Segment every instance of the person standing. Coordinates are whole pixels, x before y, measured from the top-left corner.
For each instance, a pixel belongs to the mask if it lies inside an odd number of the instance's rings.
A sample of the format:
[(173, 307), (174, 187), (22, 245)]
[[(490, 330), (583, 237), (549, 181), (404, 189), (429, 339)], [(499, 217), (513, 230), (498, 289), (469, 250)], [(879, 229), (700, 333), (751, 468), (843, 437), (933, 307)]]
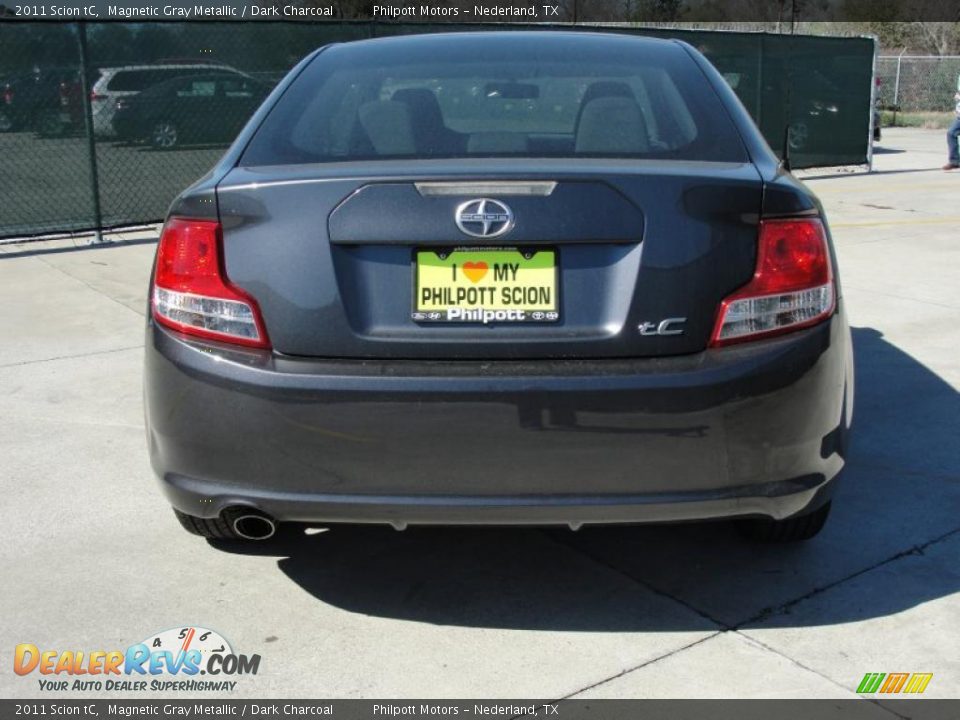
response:
[(960, 90), (954, 95), (955, 105), (955, 118), (952, 124), (947, 131), (948, 163), (943, 166), (943, 170), (948, 171), (960, 168), (960, 148), (958, 148), (958, 137), (960, 137)]

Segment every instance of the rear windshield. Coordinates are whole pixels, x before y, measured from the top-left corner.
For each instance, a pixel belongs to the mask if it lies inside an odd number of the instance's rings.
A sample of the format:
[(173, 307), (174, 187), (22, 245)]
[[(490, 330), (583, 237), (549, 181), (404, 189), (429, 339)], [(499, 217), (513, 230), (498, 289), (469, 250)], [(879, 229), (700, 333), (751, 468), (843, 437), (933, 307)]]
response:
[(122, 70), (118, 71), (108, 83), (107, 90), (112, 91), (140, 91), (149, 86), (174, 78), (179, 75), (183, 75), (198, 71), (198, 68), (168, 68), (166, 69)]
[(743, 162), (746, 152), (724, 108), (695, 63), (679, 45), (613, 37), (582, 39), (571, 36), (486, 37), (464, 34), (460, 42), (427, 37), (399, 41), (336, 46), (319, 54), (291, 85), (253, 137), (240, 163), (247, 166), (406, 158), (547, 157), (659, 158)]

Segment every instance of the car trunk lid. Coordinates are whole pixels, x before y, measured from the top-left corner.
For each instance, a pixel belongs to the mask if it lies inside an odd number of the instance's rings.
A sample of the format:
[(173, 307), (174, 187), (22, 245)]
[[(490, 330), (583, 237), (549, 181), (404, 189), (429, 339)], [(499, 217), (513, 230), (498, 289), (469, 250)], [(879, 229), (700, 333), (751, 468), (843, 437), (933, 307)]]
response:
[[(721, 298), (749, 280), (754, 270), (762, 185), (755, 167), (748, 163), (673, 161), (487, 159), (478, 173), (476, 161), (432, 160), (234, 168), (218, 186), (218, 205), (223, 228), (226, 270), (231, 280), (258, 300), (274, 349), (283, 354), (318, 357), (476, 359), (636, 357), (693, 353), (706, 348)], [(416, 250), (445, 253), (462, 247), (485, 249), (493, 247), (555, 252), (558, 318), (539, 322), (420, 322), (415, 318)], [(513, 213), (513, 227), (495, 238), (468, 235), (457, 224), (457, 208), (483, 197), (506, 205)]]

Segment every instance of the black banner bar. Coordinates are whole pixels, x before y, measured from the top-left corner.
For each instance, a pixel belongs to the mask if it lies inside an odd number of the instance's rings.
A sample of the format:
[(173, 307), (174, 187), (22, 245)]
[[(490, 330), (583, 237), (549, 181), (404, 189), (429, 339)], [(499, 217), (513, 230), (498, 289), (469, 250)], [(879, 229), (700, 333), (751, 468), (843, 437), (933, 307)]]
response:
[(955, 720), (960, 717), (960, 700), (878, 699), (831, 700), (414, 700), (155, 700), (0, 700), (0, 716), (5, 720), (17, 718), (129, 718), (133, 720), (157, 718), (335, 718), (341, 720), (436, 720), (443, 718), (499, 720), (528, 717), (561, 720), (885, 720), (895, 716), (915, 720)]
[(58, 2), (4, 1), (0, 6), (0, 19), (39, 21), (338, 21), (496, 23), (644, 23), (755, 22), (790, 27), (806, 22), (904, 22), (921, 21), (960, 22), (960, 0), (827, 0), (820, 2), (805, 0), (564, 0), (519, 0), (515, 2), (492, 2), (488, 0), (382, 0), (261, 0), (257, 2), (245, 0), (69, 0)]

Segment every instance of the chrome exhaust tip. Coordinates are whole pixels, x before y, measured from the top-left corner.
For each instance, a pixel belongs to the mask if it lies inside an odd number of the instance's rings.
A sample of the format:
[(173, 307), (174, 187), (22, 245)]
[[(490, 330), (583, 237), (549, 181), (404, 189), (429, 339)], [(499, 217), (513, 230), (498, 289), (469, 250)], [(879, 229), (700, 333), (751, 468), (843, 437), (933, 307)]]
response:
[(260, 541), (268, 539), (275, 535), (277, 527), (275, 521), (268, 517), (261, 514), (250, 512), (238, 515), (232, 520), (232, 527), (237, 536), (247, 540), (253, 540)]

